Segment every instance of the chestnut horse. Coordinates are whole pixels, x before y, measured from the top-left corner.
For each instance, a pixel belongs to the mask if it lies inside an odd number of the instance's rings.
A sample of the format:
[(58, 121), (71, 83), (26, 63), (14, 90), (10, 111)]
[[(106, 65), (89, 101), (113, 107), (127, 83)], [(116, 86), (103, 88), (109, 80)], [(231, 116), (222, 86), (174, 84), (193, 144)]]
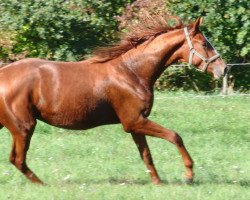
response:
[(136, 27), (130, 32), (116, 45), (101, 49), (95, 53), (95, 57), (79, 62), (57, 62), (38, 59), (24, 59), (10, 64), (0, 69), (0, 127), (6, 127), (11, 133), (13, 140), (12, 149), (10, 155), (10, 162), (30, 180), (35, 183), (43, 183), (26, 164), (26, 155), (29, 148), (31, 138), (36, 125), (36, 121), (40, 120), (54, 126), (69, 129), (82, 130), (104, 125), (121, 123), (125, 131), (130, 133), (139, 150), (140, 155), (150, 173), (153, 184), (160, 184), (160, 179), (155, 168), (145, 136), (151, 136), (164, 139), (176, 145), (182, 157), (186, 171), (186, 177), (188, 181), (193, 181), (193, 162), (180, 136), (174, 131), (167, 129), (148, 119), (153, 103), (153, 87), (156, 80), (167, 67), (173, 63), (180, 62), (188, 62), (198, 69), (211, 73), (217, 78), (224, 74), (226, 70), (226, 65), (212, 46), (201, 32), (199, 28), (202, 23), (202, 18), (198, 18), (195, 22), (185, 27), (181, 22), (172, 28), (161, 22), (157, 23), (157, 19), (149, 26), (144, 23), (144, 29), (140, 26)]

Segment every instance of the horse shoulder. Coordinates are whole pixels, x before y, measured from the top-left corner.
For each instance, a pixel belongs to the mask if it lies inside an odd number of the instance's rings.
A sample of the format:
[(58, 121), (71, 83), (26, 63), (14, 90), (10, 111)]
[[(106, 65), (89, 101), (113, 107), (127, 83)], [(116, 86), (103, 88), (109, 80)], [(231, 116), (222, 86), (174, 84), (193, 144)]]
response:
[(108, 100), (109, 100), (112, 106), (115, 111), (121, 122), (126, 124), (138, 119), (140, 116), (147, 117), (150, 113), (152, 107), (153, 101), (153, 93), (146, 87), (137, 81), (132, 79), (130, 78), (132, 77), (121, 77), (112, 81), (112, 82), (107, 89)]

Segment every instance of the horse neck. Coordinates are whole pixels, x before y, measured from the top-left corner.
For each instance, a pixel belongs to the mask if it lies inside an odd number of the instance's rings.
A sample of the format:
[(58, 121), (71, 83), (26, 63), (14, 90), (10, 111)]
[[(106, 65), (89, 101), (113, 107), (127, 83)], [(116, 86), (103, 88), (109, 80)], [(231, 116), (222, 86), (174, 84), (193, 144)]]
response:
[(185, 40), (183, 29), (178, 29), (158, 36), (151, 41), (146, 42), (138, 47), (131, 50), (122, 56), (122, 66), (125, 66), (131, 71), (142, 81), (149, 87), (153, 88), (155, 82), (167, 67), (173, 63), (178, 61), (180, 54), (180, 48)]

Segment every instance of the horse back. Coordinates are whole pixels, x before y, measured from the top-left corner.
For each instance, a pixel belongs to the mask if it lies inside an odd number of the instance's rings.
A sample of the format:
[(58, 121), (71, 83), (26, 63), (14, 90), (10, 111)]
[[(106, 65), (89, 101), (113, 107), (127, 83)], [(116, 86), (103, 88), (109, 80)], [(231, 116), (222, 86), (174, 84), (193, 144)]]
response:
[(108, 78), (104, 68), (98, 70), (98, 74), (96, 68), (87, 63), (65, 62), (54, 62), (37, 59), (26, 59), (6, 66), (0, 70), (0, 88), (4, 91), (2, 97), (7, 99), (8, 105), (15, 105), (15, 109), (22, 104), (22, 107), (28, 108), (27, 113), (31, 113), (34, 118), (40, 119), (52, 125), (60, 127), (75, 129), (83, 129), (114, 122), (117, 122), (117, 118), (112, 108), (106, 100), (106, 87), (108, 80)]

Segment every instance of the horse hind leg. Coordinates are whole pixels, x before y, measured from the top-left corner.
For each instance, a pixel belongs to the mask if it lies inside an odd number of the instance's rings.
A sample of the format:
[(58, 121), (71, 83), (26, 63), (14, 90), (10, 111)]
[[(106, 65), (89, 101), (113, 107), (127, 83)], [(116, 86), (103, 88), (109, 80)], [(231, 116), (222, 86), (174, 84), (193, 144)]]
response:
[(132, 133), (131, 134), (133, 139), (135, 143), (136, 144), (140, 154), (141, 158), (144, 162), (150, 174), (152, 182), (157, 185), (161, 183), (161, 181), (158, 174), (153, 162), (152, 156), (151, 155), (150, 150), (147, 143), (145, 135), (139, 135)]
[(10, 155), (10, 162), (33, 183), (38, 183), (42, 184), (42, 182), (29, 168), (26, 163), (26, 155), (29, 148), (30, 142), (36, 124), (36, 120), (31, 122), (27, 123), (22, 123), (14, 124), (10, 126), (7, 127), (11, 133), (13, 140), (12, 149)]

